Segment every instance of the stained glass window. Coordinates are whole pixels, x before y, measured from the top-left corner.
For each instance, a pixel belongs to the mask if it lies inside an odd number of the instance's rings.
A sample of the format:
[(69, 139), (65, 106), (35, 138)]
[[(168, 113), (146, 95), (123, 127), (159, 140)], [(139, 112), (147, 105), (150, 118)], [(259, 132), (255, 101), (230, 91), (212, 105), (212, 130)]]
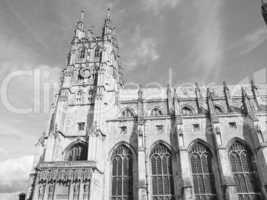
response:
[(230, 149), (229, 155), (232, 168), (232, 170), (235, 182), (237, 186), (237, 191), (239, 198), (239, 200), (259, 200), (261, 199), (260, 194), (259, 184), (258, 184), (256, 175), (257, 173), (256, 167), (253, 165), (254, 159), (253, 161), (253, 156), (251, 152), (247, 146), (239, 142), (234, 142), (236, 143), (233, 143)]
[(172, 171), (172, 157), (171, 153), (167, 147), (161, 144), (158, 144), (153, 150), (151, 156), (152, 179), (152, 199), (155, 200), (173, 200), (174, 198), (174, 189)]
[(190, 153), (191, 161), (192, 174), (193, 178), (194, 192), (196, 200), (216, 200), (215, 184), (214, 177), (212, 170), (212, 163), (211, 154), (209, 150), (203, 145), (199, 143), (197, 143), (193, 145), (193, 146)]
[(132, 153), (129, 148), (128, 148), (124, 145), (120, 145), (114, 152), (112, 158), (112, 200), (132, 200), (133, 198), (133, 186), (132, 188), (133, 182), (133, 177), (132, 175), (133, 171), (132, 166), (133, 162)]

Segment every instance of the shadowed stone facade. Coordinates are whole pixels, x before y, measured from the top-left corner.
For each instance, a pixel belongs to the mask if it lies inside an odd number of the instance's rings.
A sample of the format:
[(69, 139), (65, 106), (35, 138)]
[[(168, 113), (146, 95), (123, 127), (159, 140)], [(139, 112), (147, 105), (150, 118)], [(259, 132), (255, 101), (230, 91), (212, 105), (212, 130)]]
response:
[(95, 36), (92, 30), (85, 30), (82, 12), (81, 19), (77, 23), (68, 58), (68, 63), (62, 72), (61, 85), (55, 102), (52, 107), (49, 126), (46, 133), (39, 142), (40, 156), (31, 177), (31, 183), (27, 198), (31, 200), (169, 200), (208, 200), (267, 199), (267, 111), (267, 85), (255, 85), (253, 81), (248, 85), (229, 86), (225, 83), (219, 86), (201, 87), (197, 85), (159, 88), (149, 88), (125, 89), (119, 61), (118, 46), (109, 12), (106, 16), (101, 36)]

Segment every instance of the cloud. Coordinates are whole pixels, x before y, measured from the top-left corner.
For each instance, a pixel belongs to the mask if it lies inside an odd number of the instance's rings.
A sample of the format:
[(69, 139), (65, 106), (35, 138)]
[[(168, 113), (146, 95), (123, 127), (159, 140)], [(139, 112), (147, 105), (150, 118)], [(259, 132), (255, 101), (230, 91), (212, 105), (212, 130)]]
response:
[(30, 171), (32, 169), (33, 163), (33, 156), (29, 155), (27, 156), (23, 156), (19, 158), (11, 159), (10, 159), (0, 162), (0, 193), (11, 193), (23, 191), (26, 189)]
[(19, 193), (15, 192), (17, 193), (0, 193), (0, 200), (18, 200), (18, 197)]
[(227, 50), (239, 50), (241, 56), (249, 53), (251, 52), (265, 42), (267, 38), (267, 34), (266, 29), (264, 26), (263, 28), (259, 28), (256, 30), (252, 32), (247, 34), (235, 43), (230, 46)]
[(196, 25), (194, 30), (195, 32), (195, 38), (191, 54), (191, 60), (193, 57), (194, 65), (195, 67), (203, 72), (203, 78), (205, 79), (209, 77), (215, 70), (217, 74), (218, 75), (222, 60), (223, 60), (223, 33), (221, 25), (220, 13), (220, 9), (222, 4), (222, 0), (204, 0), (202, 1), (195, 1), (195, 7)]
[(160, 13), (163, 9), (170, 8), (174, 8), (182, 1), (180, 0), (143, 0), (144, 5), (144, 9), (148, 10), (152, 10), (154, 14), (155, 15), (161, 14)]
[(157, 43), (155, 39), (150, 37), (143, 37), (142, 35), (140, 26), (137, 26), (134, 33), (132, 39), (129, 41), (125, 40), (123, 40), (127, 42), (124, 44), (122, 44), (124, 49), (127, 50), (123, 52), (122, 60), (123, 58), (123, 64), (127, 70), (131, 70), (135, 69), (138, 65), (146, 65), (155, 61), (159, 59), (160, 56), (157, 49)]

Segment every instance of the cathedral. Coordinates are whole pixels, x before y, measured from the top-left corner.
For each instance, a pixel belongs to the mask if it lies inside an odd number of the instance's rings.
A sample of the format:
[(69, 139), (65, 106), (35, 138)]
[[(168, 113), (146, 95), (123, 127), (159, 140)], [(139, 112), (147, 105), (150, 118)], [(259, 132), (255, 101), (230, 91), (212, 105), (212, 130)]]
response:
[(118, 44), (111, 20), (110, 12), (108, 10), (100, 35), (95, 35), (93, 30), (84, 28), (84, 11), (76, 24), (68, 55), (67, 63), (62, 71), (59, 90), (51, 107), (49, 124), (46, 132), (39, 141), (39, 154), (38, 161), (30, 175), (29, 188), (26, 200), (267, 200), (267, 85), (257, 84), (253, 81), (245, 85), (228, 85), (224, 81), (222, 85), (207, 87), (196, 84), (174, 87), (170, 85), (163, 88), (147, 88), (140, 86), (135, 89), (126, 88), (120, 63)]

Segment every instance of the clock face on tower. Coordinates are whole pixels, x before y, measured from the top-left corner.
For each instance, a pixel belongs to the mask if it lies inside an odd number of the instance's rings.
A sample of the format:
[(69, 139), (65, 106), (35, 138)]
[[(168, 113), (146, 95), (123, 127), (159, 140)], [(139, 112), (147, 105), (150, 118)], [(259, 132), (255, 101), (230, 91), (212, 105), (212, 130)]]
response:
[(81, 68), (79, 72), (79, 75), (84, 78), (90, 78), (91, 74), (90, 70), (87, 68)]

